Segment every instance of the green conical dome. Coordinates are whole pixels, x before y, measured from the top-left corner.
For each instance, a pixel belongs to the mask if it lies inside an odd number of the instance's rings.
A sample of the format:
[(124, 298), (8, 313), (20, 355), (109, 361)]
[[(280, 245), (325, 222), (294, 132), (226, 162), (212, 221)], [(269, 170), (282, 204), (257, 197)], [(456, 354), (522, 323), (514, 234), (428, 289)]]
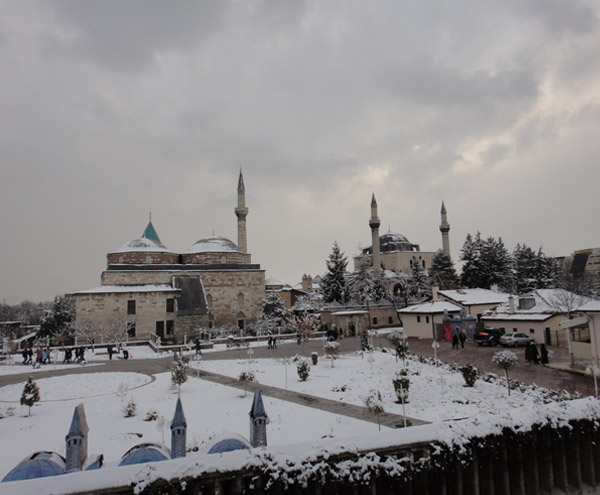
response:
[(149, 221), (147, 226), (144, 231), (141, 237), (144, 238), (151, 240), (159, 244), (159, 245), (162, 244), (155, 230), (151, 221)]

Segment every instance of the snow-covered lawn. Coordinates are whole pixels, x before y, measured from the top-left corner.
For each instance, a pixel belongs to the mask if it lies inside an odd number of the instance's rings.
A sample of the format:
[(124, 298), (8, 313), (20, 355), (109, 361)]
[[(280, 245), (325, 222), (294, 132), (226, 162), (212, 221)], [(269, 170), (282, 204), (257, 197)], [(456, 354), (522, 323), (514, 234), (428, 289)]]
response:
[[(0, 401), (16, 401), (16, 403), (0, 402), (0, 413), (6, 417), (0, 420), (0, 436), (3, 445), (0, 457), (0, 479), (26, 456), (40, 450), (54, 450), (64, 455), (65, 441), (75, 407), (79, 402), (84, 402), (89, 428), (89, 453), (104, 453), (107, 465), (114, 465), (127, 450), (137, 444), (147, 442), (162, 443), (163, 431), (158, 429), (158, 421), (144, 422), (147, 411), (154, 410), (167, 420), (164, 441), (170, 447), (169, 424), (174, 412), (177, 395), (170, 389), (170, 373), (158, 374), (155, 381), (127, 393), (123, 403), (119, 393), (120, 384), (125, 383), (129, 389), (149, 382), (149, 376), (133, 373), (92, 373), (49, 378), (37, 380), (42, 401), (33, 407), (31, 417), (27, 417), (27, 408), (18, 404), (23, 384), (0, 387)], [(248, 437), (249, 431), (248, 413), (251, 407), (252, 395), (243, 398), (243, 391), (190, 377), (181, 389), (181, 397), (188, 424), (188, 446), (200, 446), (216, 435), (226, 432), (234, 432)], [(264, 396), (265, 409), (271, 420), (267, 430), (269, 445), (281, 445), (303, 441), (318, 441), (324, 436), (344, 437), (354, 434), (377, 432), (377, 425), (274, 399)], [(137, 416), (130, 418), (123, 418), (122, 407), (131, 397), (137, 404)], [(88, 397), (83, 400), (72, 397)]]
[[(478, 380), (474, 387), (466, 387), (462, 374), (412, 360), (407, 360), (410, 378), (409, 401), (406, 405), (406, 415), (428, 421), (438, 421), (470, 417), (481, 412), (524, 406), (540, 400), (542, 393), (535, 390), (528, 390), (527, 394), (514, 390), (508, 398), (506, 386)], [(308, 380), (302, 383), (297, 376), (296, 363), (287, 364), (288, 379), (287, 384), (288, 389), (317, 396), (363, 406), (365, 399), (373, 389), (380, 390), (386, 412), (402, 414), (402, 406), (397, 401), (392, 381), (402, 364), (392, 353), (376, 350), (371, 354), (366, 352), (340, 355), (332, 368), (330, 359), (320, 355), (317, 366), (312, 366)], [(234, 361), (204, 361), (199, 364), (201, 369), (237, 378), (242, 371), (253, 371), (258, 383), (285, 388), (285, 365), (282, 360), (272, 359), (244, 360)], [(194, 362), (191, 366), (199, 366)]]

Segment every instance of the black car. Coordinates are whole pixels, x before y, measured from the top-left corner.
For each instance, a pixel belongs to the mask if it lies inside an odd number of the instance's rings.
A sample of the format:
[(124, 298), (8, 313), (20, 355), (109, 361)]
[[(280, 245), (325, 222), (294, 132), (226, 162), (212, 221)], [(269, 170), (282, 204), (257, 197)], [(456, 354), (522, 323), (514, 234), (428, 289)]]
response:
[(495, 328), (486, 328), (481, 331), (477, 332), (474, 337), (475, 342), (480, 345), (487, 345), (494, 346), (498, 344), (500, 340), (500, 337), (504, 334), (504, 330)]

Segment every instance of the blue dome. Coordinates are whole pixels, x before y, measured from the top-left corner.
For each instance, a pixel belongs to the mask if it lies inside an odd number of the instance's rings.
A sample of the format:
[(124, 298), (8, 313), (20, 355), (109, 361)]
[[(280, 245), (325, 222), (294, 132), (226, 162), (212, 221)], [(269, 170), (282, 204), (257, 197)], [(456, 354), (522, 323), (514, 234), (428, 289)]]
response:
[(145, 463), (162, 461), (170, 459), (170, 455), (164, 447), (154, 444), (142, 444), (132, 448), (125, 454), (118, 466), (125, 466)]
[(249, 450), (249, 445), (248, 443), (236, 438), (227, 438), (217, 442), (208, 450), (207, 454), (215, 454), (228, 452), (238, 450)]
[(2, 482), (6, 482), (23, 480), (54, 476), (64, 474), (66, 468), (64, 458), (55, 452), (38, 452), (27, 458), (22, 461), (3, 478)]

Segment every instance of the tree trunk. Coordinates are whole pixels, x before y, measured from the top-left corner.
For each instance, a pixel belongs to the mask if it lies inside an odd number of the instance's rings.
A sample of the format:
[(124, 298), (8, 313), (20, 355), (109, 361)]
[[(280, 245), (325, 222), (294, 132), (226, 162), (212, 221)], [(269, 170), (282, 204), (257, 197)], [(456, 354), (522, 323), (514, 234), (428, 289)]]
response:
[(508, 394), (510, 397), (510, 385), (509, 380), (508, 371), (509, 370), (505, 369), (505, 373), (507, 382)]

